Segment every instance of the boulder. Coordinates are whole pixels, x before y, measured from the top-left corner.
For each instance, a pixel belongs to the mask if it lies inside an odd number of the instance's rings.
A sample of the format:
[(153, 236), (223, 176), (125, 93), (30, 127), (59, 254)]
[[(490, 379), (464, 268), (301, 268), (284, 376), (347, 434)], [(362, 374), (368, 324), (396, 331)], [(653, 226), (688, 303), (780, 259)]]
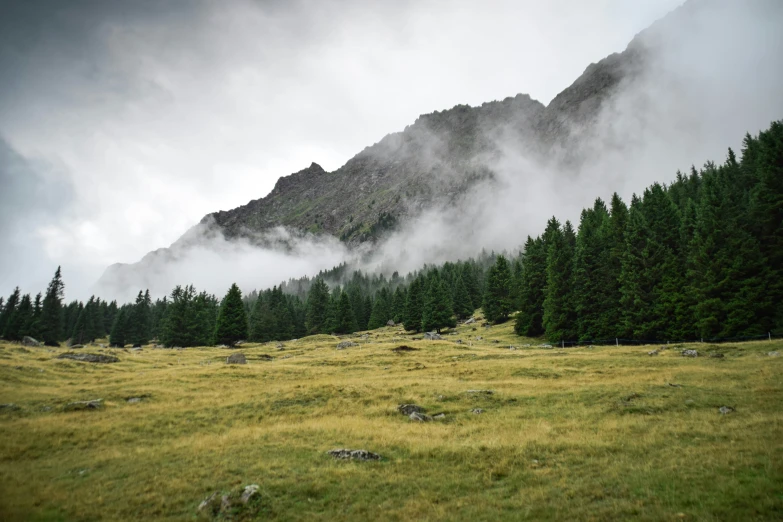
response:
[(421, 422), (428, 422), (432, 420), (432, 417), (428, 415), (422, 413), (416, 412), (414, 412), (409, 415), (409, 419), (412, 421)]
[(215, 491), (201, 502), (197, 508), (198, 512), (203, 512), (208, 511), (212, 513), (212, 514), (216, 514), (218, 507), (218, 500), (219, 492)]
[(281, 342), (279, 343), (277, 343), (276, 348), (278, 351), (282, 351), (285, 349), (285, 345)]
[(81, 401), (77, 401), (66, 404), (63, 411), (75, 411), (96, 410), (101, 408), (103, 404), (103, 399), (95, 399), (97, 400)]
[(734, 412), (736, 410), (732, 407), (727, 406), (723, 406), (719, 408), (719, 413), (723, 414), (723, 415)]
[(67, 352), (58, 356), (57, 359), (68, 359), (82, 362), (99, 363), (112, 363), (119, 362), (118, 358), (114, 356), (100, 354), (82, 353), (73, 353)]
[(424, 339), (427, 340), (441, 340), (443, 339), (441, 335), (436, 332), (432, 331), (434, 332), (426, 332), (424, 335)]
[(343, 341), (339, 343), (338, 343), (336, 348), (339, 350), (352, 347), (359, 346), (358, 344), (351, 341)]
[(41, 343), (35, 339), (29, 336), (24, 336), (22, 340), (22, 344), (25, 346), (40, 346), (43, 344)]
[(242, 353), (234, 353), (228, 356), (226, 360), (226, 364), (246, 364), (246, 356)]
[(132, 397), (125, 400), (127, 401), (125, 402), (133, 404), (134, 403), (138, 403), (142, 401), (142, 398), (140, 397)]
[(687, 357), (698, 357), (698, 352), (695, 350), (690, 349), (686, 350), (682, 350), (682, 356)]
[(420, 406), (413, 404), (402, 404), (397, 407), (398, 412), (404, 415), (409, 416), (413, 413), (422, 413), (426, 410)]
[(369, 461), (372, 460), (381, 460), (381, 456), (377, 454), (364, 450), (338, 449), (334, 449), (327, 452), (330, 455), (336, 459)]
[(468, 319), (464, 322), (465, 325), (474, 324), (476, 321), (477, 320), (473, 317), (472, 317)]
[(72, 349), (79, 349), (84, 347), (84, 345), (80, 344), (70, 345), (71, 350)]
[(433, 415), (433, 417), (432, 418), (436, 420), (441, 420), (446, 418), (446, 417), (445, 413), (440, 413)]
[(646, 353), (650, 356), (655, 356), (659, 354), (659, 351), (656, 349), (648, 352)]
[(396, 326), (395, 322), (393, 320), (389, 320), (388, 322), (387, 320), (386, 326), (392, 327)]
[(0, 404), (0, 411), (16, 411), (21, 409), (19, 406), (13, 403), (7, 403), (5, 404)]
[(471, 413), (476, 414), (483, 414), (484, 412), (484, 410), (480, 408), (475, 408), (471, 410)]
[(778, 357), (780, 356), (780, 352), (778, 351), (772, 351), (767, 353), (767, 355), (771, 357)]
[(252, 484), (245, 487), (240, 497), (241, 504), (247, 504), (252, 498), (258, 494), (259, 486), (256, 484)]

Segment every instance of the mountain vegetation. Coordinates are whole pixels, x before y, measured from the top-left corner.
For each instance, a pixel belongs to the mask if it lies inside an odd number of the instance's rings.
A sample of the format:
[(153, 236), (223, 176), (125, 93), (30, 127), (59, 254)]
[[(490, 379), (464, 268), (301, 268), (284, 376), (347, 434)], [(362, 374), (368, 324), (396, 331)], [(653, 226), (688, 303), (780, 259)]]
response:
[(757, 336), (783, 329), (783, 183), (783, 122), (777, 122), (755, 137), (745, 136), (740, 160), (731, 149), (723, 163), (707, 162), (702, 169), (681, 173), (669, 185), (655, 183), (627, 204), (615, 193), (608, 205), (600, 198), (581, 214), (578, 226), (551, 218), (541, 236), (526, 238), (523, 248), (509, 261), (505, 255), (483, 252), (478, 258), (425, 267), (406, 276), (363, 273), (344, 264), (310, 278), (304, 277), (243, 296), (234, 284), (222, 301), (191, 286), (177, 286), (170, 295), (152, 302), (149, 292), (140, 291), (135, 302), (120, 306), (94, 297), (85, 302), (62, 303), (64, 285), (59, 267), (42, 300), (15, 290), (0, 307), (2, 337), (11, 341), (35, 335), (51, 346), (67, 339), (77, 345), (109, 334), (112, 345), (142, 345), (153, 339), (166, 346), (230, 345), (241, 340), (259, 342), (287, 340), (320, 333), (347, 334), (401, 322), (408, 331), (440, 331), (471, 315), (481, 305), (487, 321), (498, 325), (513, 316), (516, 333), (564, 344), (633, 341), (676, 341)]

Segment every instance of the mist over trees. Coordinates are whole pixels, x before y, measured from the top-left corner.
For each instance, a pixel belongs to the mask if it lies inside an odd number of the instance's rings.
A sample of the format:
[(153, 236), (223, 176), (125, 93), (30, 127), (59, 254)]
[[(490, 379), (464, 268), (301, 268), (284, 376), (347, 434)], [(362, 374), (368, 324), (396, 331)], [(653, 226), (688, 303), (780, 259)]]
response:
[(64, 281), (59, 266), (46, 292), (33, 298), (16, 288), (7, 298), (0, 297), (0, 334), (6, 340), (19, 341), (28, 335), (53, 346), (70, 339), (71, 344), (85, 344), (108, 335), (111, 346), (142, 345), (152, 340), (166, 347), (179, 347), (287, 340), (315, 334), (345, 334), (381, 327), (392, 321), (413, 332), (445, 329), (472, 315), (480, 305), (488, 322), (500, 323), (513, 318), (516, 334), (533, 337), (545, 336), (550, 342), (675, 341), (747, 337), (783, 330), (783, 170), (783, 122), (776, 122), (756, 137), (746, 135), (740, 161), (731, 149), (722, 165), (707, 162), (702, 169), (678, 174), (670, 185), (653, 184), (627, 204), (615, 193), (608, 204), (598, 198), (592, 207), (583, 210), (577, 227), (552, 217), (540, 236), (527, 238), (520, 254), (509, 257), (485, 252), (473, 259), (425, 267), (406, 275), (367, 274), (343, 264), (310, 278), (292, 279), (270, 289), (243, 295), (234, 283), (222, 301), (189, 285), (175, 287), (169, 295), (153, 302), (148, 291), (139, 291), (135, 302), (123, 305), (91, 297), (88, 301), (63, 304)]

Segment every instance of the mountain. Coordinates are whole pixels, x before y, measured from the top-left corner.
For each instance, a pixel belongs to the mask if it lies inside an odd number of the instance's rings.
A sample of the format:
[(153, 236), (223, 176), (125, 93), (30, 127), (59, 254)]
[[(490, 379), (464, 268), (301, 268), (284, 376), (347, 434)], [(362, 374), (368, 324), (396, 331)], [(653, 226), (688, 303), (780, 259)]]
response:
[(411, 125), (364, 149), (335, 171), (327, 172), (316, 163), (298, 172), (279, 178), (271, 193), (235, 209), (210, 213), (170, 247), (151, 252), (136, 264), (109, 266), (97, 286), (146, 288), (167, 264), (187, 256), (189, 250), (219, 238), (286, 250), (292, 248), (292, 237), (302, 236), (338, 239), (348, 248), (375, 243), (430, 210), (467, 207), (474, 188), (494, 186), (504, 165), (521, 159), (536, 167), (514, 175), (513, 184), (533, 183), (546, 174), (551, 182), (570, 184), (618, 172), (633, 176), (640, 164), (627, 161), (628, 156), (646, 160), (645, 169), (665, 156), (689, 162), (714, 155), (707, 145), (723, 147), (738, 135), (761, 128), (780, 116), (781, 104), (771, 107), (741, 97), (753, 98), (756, 85), (783, 86), (775, 67), (764, 68), (747, 59), (748, 55), (779, 57), (783, 44), (774, 29), (783, 19), (783, 2), (772, 0), (690, 0), (637, 35), (625, 49), (588, 66), (585, 72), (546, 106), (524, 94), (472, 107), (463, 105), (421, 116)]

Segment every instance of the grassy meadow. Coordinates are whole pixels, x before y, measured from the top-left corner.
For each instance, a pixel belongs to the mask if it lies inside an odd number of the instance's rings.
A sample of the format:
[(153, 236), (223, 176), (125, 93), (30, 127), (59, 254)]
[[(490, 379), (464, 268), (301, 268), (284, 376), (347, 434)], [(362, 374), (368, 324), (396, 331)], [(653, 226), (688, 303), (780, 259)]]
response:
[[(94, 364), (54, 358), (68, 349), (0, 344), (0, 497), (0, 520), (199, 520), (198, 504), (213, 492), (231, 492), (250, 484), (260, 485), (258, 502), (220, 519), (329, 520), (783, 520), (783, 358), (767, 355), (783, 349), (783, 341), (685, 346), (699, 351), (699, 358), (681, 357), (679, 345), (649, 357), (654, 346), (543, 348), (540, 341), (518, 338), (509, 323), (489, 328), (468, 324), (440, 341), (426, 341), (389, 327), (350, 337), (360, 345), (337, 351), (338, 337), (315, 336), (285, 343), (283, 351), (274, 344), (246, 344), (238, 350), (211, 348), (122, 350), (87, 346), (77, 351), (117, 355), (120, 363)], [(382, 455), (378, 462), (336, 461), (325, 452), (335, 448), (365, 449)], [(403, 402), (422, 405), (429, 414), (445, 413), (445, 418), (424, 423), (413, 422), (395, 410)], [(102, 409), (65, 412), (68, 402), (103, 399)], [(248, 357), (247, 365), (226, 365), (225, 356), (240, 350)], [(729, 414), (718, 413), (721, 405), (736, 408)]]

